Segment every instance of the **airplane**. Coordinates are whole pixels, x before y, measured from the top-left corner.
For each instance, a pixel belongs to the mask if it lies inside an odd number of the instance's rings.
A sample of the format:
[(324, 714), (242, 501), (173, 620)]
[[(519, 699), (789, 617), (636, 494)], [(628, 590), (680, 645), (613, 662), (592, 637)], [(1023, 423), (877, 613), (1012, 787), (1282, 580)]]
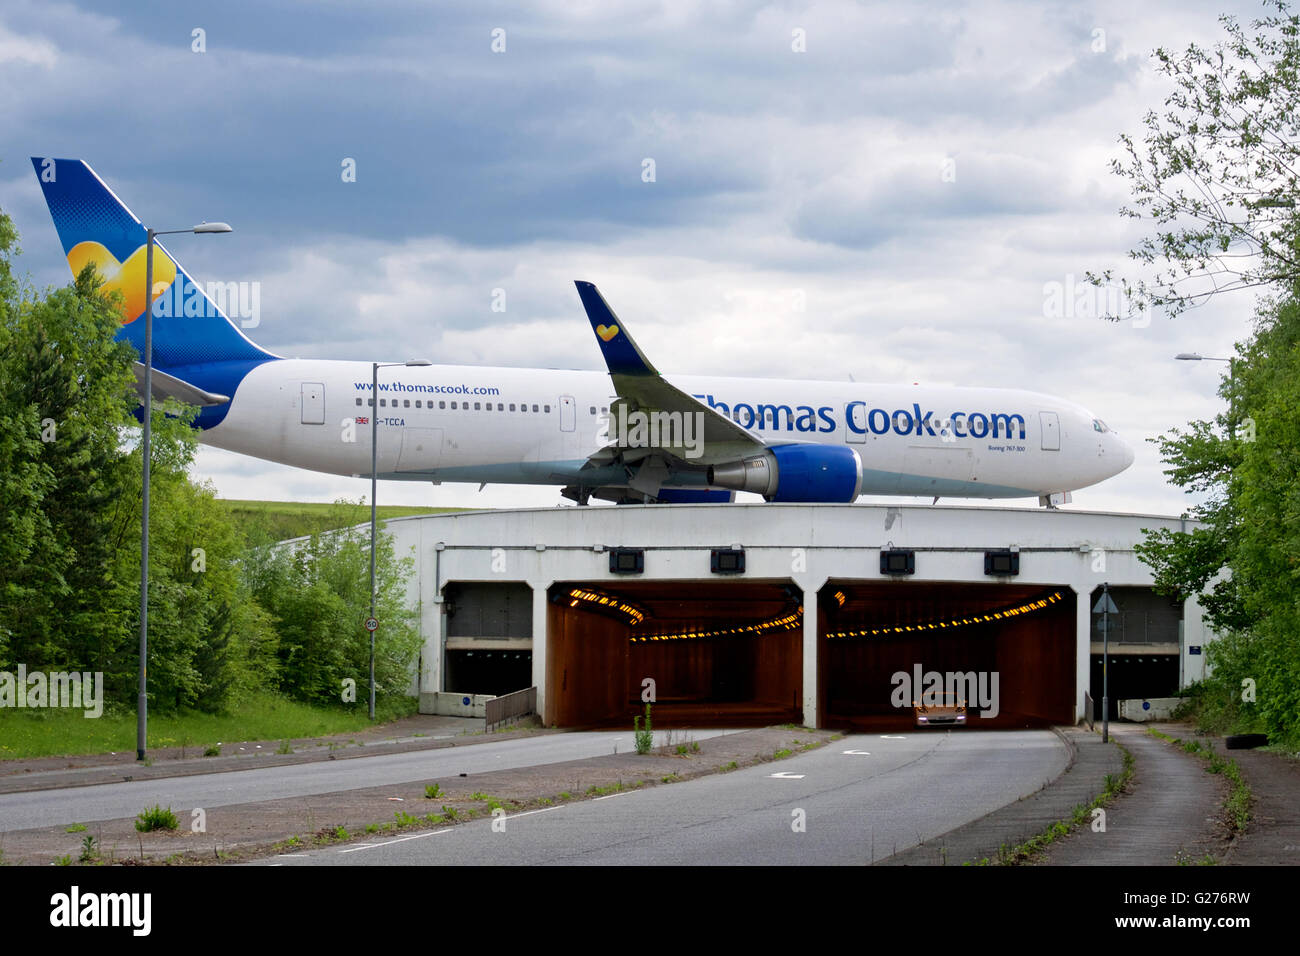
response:
[(85, 161), (37, 158), (32, 161), (73, 275), (92, 260), (109, 288), (123, 292), (123, 323), (118, 335), (144, 352), (144, 308), (153, 308), (153, 394), (200, 406), (195, 423), (205, 444), (258, 458), (335, 475), (371, 478), (371, 439), (377, 443), (378, 478), (414, 481), (553, 485), (575, 502), (680, 503), (733, 501), (737, 492), (752, 492), (771, 502), (850, 503), (863, 494), (994, 499), (1035, 497), (1048, 508), (1130, 466), (1134, 453), (1115, 431), (1080, 405), (1042, 393), (1004, 388), (938, 387), (665, 375), (651, 363), (592, 282), (575, 284), (608, 371), (433, 365), (387, 368), (374, 396), (371, 362), (285, 359), (254, 344), (217, 303), (221, 290), (201, 287), (156, 240), (155, 281), (148, 307), (143, 290), (146, 229)]

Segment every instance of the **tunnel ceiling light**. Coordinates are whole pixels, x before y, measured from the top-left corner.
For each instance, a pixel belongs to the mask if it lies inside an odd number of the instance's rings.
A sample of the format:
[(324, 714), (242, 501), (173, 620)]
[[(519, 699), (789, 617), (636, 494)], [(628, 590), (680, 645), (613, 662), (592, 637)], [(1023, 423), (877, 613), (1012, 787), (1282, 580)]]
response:
[(801, 627), (804, 610), (801, 605), (794, 612), (762, 622), (745, 626), (712, 630), (695, 630), (664, 634), (638, 635), (629, 637), (629, 643), (653, 641), (671, 641), (709, 639), (739, 633), (744, 634), (749, 633), (761, 635), (779, 630), (794, 630)]
[(843, 639), (908, 634), (914, 631), (929, 630), (937, 628), (954, 628), (1033, 613), (1044, 609), (1062, 600), (1062, 592), (1058, 590), (1052, 593), (1023, 603), (986, 614), (965, 618), (955, 618), (945, 621), (927, 621), (881, 627), (864, 627), (858, 630), (848, 630), (829, 633), (825, 636), (829, 639)]
[(597, 590), (584, 588), (572, 588), (567, 595), (570, 600), (570, 606), (611, 616), (630, 626), (636, 626), (645, 619), (646, 613), (642, 608), (615, 595), (611, 595)]

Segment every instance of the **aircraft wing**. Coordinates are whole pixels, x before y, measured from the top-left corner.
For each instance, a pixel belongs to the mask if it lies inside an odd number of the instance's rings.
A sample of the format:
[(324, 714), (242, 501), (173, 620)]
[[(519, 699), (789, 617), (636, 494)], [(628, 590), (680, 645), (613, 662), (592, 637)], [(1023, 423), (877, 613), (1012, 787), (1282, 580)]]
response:
[[(610, 408), (610, 432), (613, 439), (621, 422), (628, 422), (634, 412), (643, 412), (649, 419), (659, 413), (681, 416), (676, 421), (690, 421), (692, 443), (664, 440), (664, 427), (659, 430), (660, 441), (644, 451), (699, 467), (757, 454), (768, 446), (760, 437), (666, 381), (638, 347), (625, 326), (612, 311), (593, 283), (579, 280), (575, 284), (608, 368), (618, 399)], [(626, 443), (618, 446), (626, 459), (629, 452), (641, 452), (641, 448), (628, 448)], [(597, 456), (603, 457), (615, 451), (612, 445)], [(659, 423), (671, 422), (672, 418), (659, 414)], [(668, 428), (668, 438), (675, 437)]]

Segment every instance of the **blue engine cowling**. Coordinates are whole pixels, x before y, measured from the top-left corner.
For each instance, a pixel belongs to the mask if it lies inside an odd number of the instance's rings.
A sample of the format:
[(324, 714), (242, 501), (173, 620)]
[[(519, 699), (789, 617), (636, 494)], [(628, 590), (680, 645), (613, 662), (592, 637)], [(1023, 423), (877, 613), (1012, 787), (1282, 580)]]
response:
[(856, 450), (842, 445), (799, 444), (770, 447), (763, 454), (736, 462), (710, 467), (707, 482), (713, 486), (762, 494), (768, 501), (798, 503), (850, 503), (856, 500), (862, 488), (862, 462)]

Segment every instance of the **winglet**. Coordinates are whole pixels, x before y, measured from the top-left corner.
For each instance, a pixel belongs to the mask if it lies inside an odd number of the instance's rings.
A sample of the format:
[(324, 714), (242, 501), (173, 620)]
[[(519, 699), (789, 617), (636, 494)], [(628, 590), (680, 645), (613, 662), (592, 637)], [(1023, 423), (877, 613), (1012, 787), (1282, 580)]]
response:
[(638, 347), (624, 326), (606, 303), (594, 284), (576, 279), (575, 284), (610, 373), (616, 375), (659, 376), (659, 373)]

